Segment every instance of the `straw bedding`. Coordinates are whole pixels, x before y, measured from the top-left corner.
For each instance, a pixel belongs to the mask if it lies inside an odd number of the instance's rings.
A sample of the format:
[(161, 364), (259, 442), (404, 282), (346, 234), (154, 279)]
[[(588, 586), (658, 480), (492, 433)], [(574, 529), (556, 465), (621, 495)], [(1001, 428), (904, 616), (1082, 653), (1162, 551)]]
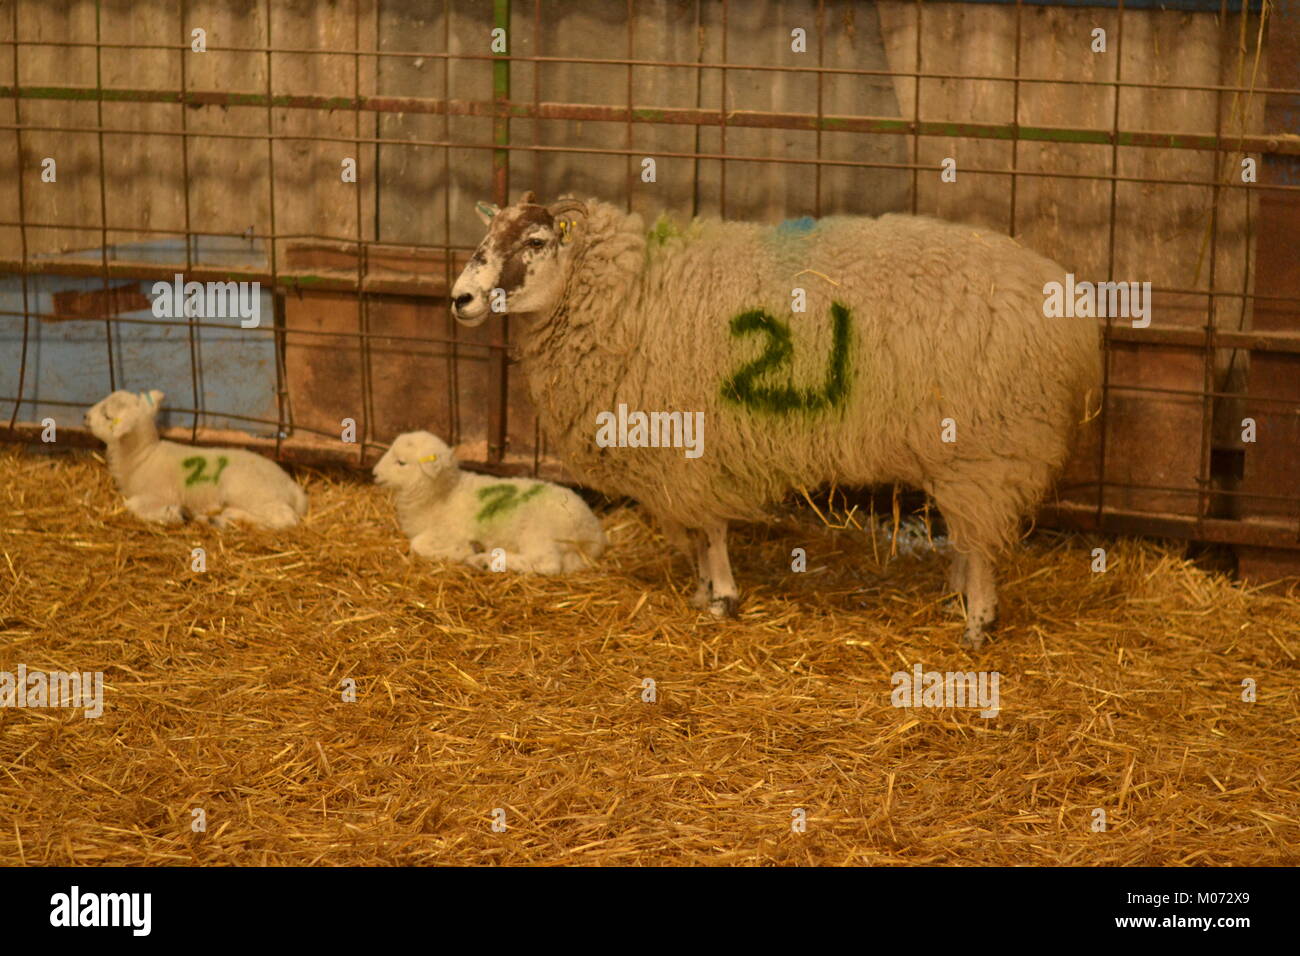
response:
[[(862, 531), (826, 528), (809, 509), (776, 527), (740, 529), (731, 552), (747, 596), (738, 621), (716, 622), (687, 605), (691, 576), (635, 508), (616, 507), (601, 515), (612, 544), (604, 567), (560, 580), (497, 575), (411, 559), (381, 492), (346, 472), (300, 472), (313, 498), (306, 524), (287, 533), (147, 528), (125, 512), (98, 460), (0, 448), (0, 669), (104, 671), (104, 716), (85, 720), (80, 710), (0, 708), (0, 861), (30, 864), (1293, 864), (1300, 862), (1300, 587), (1252, 591), (1183, 560), (1176, 546), (1038, 533), (1001, 565), (1002, 625), (995, 642), (974, 656), (957, 648), (959, 624), (942, 596), (943, 560), (931, 551), (892, 559)], [(988, 720), (971, 709), (894, 709), (890, 676), (920, 662), (926, 671), (999, 671), (1002, 713)], [(1091, 549), (1099, 544), (1110, 553), (1107, 573), (1090, 573)], [(190, 571), (191, 548), (207, 548), (207, 572)], [(808, 571), (790, 571), (791, 548), (807, 549)], [(1258, 701), (1242, 702), (1242, 679), (1256, 680)], [(791, 832), (794, 809), (807, 811), (807, 832)], [(207, 832), (192, 832), (192, 809), (206, 811)], [(656, 681), (657, 702), (641, 700), (645, 677)], [(493, 809), (505, 809), (506, 832), (492, 832)], [(1094, 808), (1106, 810), (1107, 830), (1093, 831)], [(356, 703), (341, 699), (346, 678), (356, 682)]]

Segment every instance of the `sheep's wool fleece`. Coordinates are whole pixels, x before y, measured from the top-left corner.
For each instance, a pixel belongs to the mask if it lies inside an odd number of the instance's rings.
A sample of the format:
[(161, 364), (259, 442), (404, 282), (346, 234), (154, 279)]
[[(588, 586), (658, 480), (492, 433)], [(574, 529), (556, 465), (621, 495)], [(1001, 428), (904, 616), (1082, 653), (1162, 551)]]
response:
[[(551, 315), (535, 315), (520, 346), (533, 400), (564, 461), (581, 480), (607, 493), (630, 495), (660, 517), (698, 528), (702, 518), (762, 520), (770, 504), (801, 485), (899, 483), (929, 491), (944, 512), (954, 538), (980, 550), (996, 551), (1015, 537), (1020, 518), (1034, 508), (1066, 457), (1074, 427), (1096, 401), (1101, 358), (1096, 320), (1044, 316), (1044, 284), (1064, 279), (1064, 268), (995, 232), (906, 215), (798, 220), (778, 227), (700, 219), (681, 231), (661, 220), (647, 237), (641, 217), (591, 200), (563, 298)], [(634, 410), (704, 412), (705, 454), (690, 460), (677, 448), (598, 447), (596, 416), (622, 405)], [(945, 418), (955, 423), (956, 442), (940, 440)], [(806, 311), (792, 311), (795, 288), (806, 293)], [(773, 326), (790, 330), (783, 358)]]

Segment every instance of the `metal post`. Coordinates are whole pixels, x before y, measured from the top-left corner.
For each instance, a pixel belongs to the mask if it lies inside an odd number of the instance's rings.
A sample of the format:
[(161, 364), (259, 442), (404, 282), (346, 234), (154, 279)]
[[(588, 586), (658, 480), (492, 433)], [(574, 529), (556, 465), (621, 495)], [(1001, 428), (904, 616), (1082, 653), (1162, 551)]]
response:
[[(515, 44), (509, 33), (510, 19), (510, 0), (494, 0), (493, 13), (494, 28), (506, 30), (507, 51), (499, 61), (493, 63), (494, 139), (493, 164), (493, 197), (496, 204), (504, 209), (508, 205), (509, 137), (510, 56)], [(487, 462), (500, 463), (504, 457), (508, 432), (508, 373), (509, 315), (503, 315), (500, 323), (494, 323), (492, 337), (493, 349), (489, 366)]]

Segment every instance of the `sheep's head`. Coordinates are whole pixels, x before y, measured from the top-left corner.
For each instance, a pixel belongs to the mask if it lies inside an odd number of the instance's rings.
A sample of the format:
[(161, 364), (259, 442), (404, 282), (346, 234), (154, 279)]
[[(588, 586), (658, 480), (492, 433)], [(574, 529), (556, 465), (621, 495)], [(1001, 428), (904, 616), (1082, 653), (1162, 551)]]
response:
[(459, 322), (470, 327), (479, 325), (493, 312), (549, 314), (558, 303), (564, 291), (566, 271), (572, 255), (572, 239), (577, 225), (586, 214), (586, 205), (571, 199), (563, 199), (549, 207), (535, 203), (533, 192), (524, 194), (516, 205), (503, 209), (484, 203), (477, 204), (476, 211), (488, 228), (487, 234), (453, 287), (452, 294), (454, 316)]
[(95, 436), (106, 443), (120, 439), (142, 423), (153, 424), (165, 395), (159, 390), (137, 393), (121, 390), (114, 392), (90, 408), (84, 416), (84, 422)]
[(458, 462), (450, 448), (436, 436), (426, 431), (418, 431), (400, 434), (372, 470), (377, 484), (398, 489), (413, 487), (424, 481), (436, 480), (440, 477), (459, 468)]

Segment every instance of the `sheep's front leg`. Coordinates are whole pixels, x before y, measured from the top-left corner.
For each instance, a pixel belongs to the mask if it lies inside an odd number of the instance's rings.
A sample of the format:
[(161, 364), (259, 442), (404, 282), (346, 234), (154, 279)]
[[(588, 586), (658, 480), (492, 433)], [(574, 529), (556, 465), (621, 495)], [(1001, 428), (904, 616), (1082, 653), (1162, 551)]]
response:
[(126, 499), (125, 504), (129, 511), (143, 521), (166, 524), (180, 524), (186, 520), (187, 515), (178, 503), (168, 501), (158, 496), (146, 494), (137, 494)]
[(738, 594), (730, 566), (726, 542), (727, 522), (713, 522), (703, 529), (707, 539), (701, 567), (707, 566), (710, 592), (709, 610), (714, 616), (721, 617), (735, 616), (738, 604)]
[(545, 575), (557, 575), (563, 572), (563, 563), (562, 556), (558, 550), (553, 549), (513, 555), (507, 551), (507, 568), (518, 572)]
[(951, 556), (947, 579), (949, 592), (961, 594), (965, 592), (967, 575), (968, 561), (967, 556), (963, 553), (954, 551)]
[(709, 608), (712, 596), (709, 568), (707, 554), (708, 546), (706, 537), (698, 530), (686, 528), (683, 524), (667, 519), (655, 517), (670, 545), (683, 554), (693, 563), (697, 578), (697, 588), (691, 599), (691, 605), (702, 610)]
[(993, 628), (997, 618), (997, 596), (992, 561), (978, 552), (971, 552), (965, 557), (964, 591), (966, 602), (966, 625), (961, 645), (976, 650), (981, 648), (988, 632)]
[[(497, 555), (497, 549), (472, 554), (463, 560), (467, 565), (484, 570), (495, 571), (498, 566), (509, 572), (555, 575), (563, 571), (563, 563), (559, 551), (512, 552), (502, 551)], [(500, 564), (496, 565), (499, 557)]]
[(706, 537), (698, 529), (682, 530), (687, 545), (685, 552), (695, 568), (697, 583), (696, 589), (690, 600), (691, 605), (702, 610), (708, 609), (712, 598), (712, 591), (708, 560), (708, 545)]
[(680, 552), (688, 557), (692, 557), (695, 553), (694, 533), (680, 523), (669, 519), (653, 516), (655, 521), (659, 526), (670, 545)]
[(450, 544), (433, 532), (424, 532), (411, 539), (410, 546), (413, 553), (422, 557), (434, 560), (445, 560), (465, 563), (474, 554), (474, 550), (469, 542), (455, 542)]

